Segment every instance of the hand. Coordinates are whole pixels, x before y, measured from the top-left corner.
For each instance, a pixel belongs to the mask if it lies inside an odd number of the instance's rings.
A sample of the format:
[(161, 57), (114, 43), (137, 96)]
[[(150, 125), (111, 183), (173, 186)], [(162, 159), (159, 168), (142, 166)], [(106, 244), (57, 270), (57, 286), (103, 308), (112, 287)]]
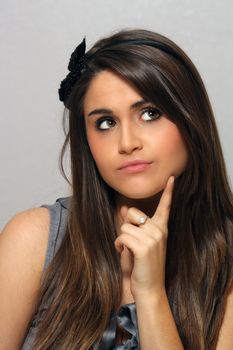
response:
[(138, 295), (152, 295), (155, 293), (160, 293), (165, 291), (165, 273), (166, 251), (168, 232), (168, 223), (172, 198), (172, 194), (174, 186), (174, 176), (170, 176), (167, 183), (153, 217), (147, 219), (145, 223), (140, 225), (139, 220), (140, 217), (146, 217), (145, 213), (133, 207), (126, 210), (124, 222), (120, 229), (121, 229), (121, 233), (115, 241), (115, 246), (118, 252), (121, 254), (125, 246), (132, 256), (131, 292), (135, 299)]

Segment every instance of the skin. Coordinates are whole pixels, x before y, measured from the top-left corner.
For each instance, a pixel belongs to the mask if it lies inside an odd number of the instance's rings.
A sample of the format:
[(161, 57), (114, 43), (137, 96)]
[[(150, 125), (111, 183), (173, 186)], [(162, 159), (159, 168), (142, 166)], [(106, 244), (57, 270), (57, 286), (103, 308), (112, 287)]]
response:
[[(169, 120), (165, 114), (153, 121), (148, 111), (142, 112), (150, 103), (136, 109), (130, 109), (130, 105), (143, 99), (136, 90), (120, 77), (109, 71), (103, 71), (93, 79), (86, 94), (84, 102), (84, 112), (86, 127), (87, 137), (91, 152), (102, 177), (117, 193), (117, 201), (123, 204), (136, 199), (141, 203), (144, 199), (145, 206), (151, 198), (153, 202), (156, 196), (165, 186), (170, 175), (178, 176), (182, 173), (187, 161), (187, 152), (179, 131), (175, 124)], [(136, 173), (127, 173), (118, 169), (123, 163), (137, 159), (142, 159), (151, 163), (149, 167), (144, 171)], [(94, 109), (110, 109), (112, 113), (99, 113), (88, 116)], [(101, 126), (103, 131), (96, 129), (96, 122), (103, 117), (108, 118), (103, 120)]]
[(49, 228), (50, 218), (49, 211), (45, 208), (33, 208), (17, 214), (7, 223), (0, 234), (0, 331), (0, 350), (20, 350), (29, 324), (35, 309), (38, 293), (40, 287), (42, 272), (44, 264), (49, 233)]

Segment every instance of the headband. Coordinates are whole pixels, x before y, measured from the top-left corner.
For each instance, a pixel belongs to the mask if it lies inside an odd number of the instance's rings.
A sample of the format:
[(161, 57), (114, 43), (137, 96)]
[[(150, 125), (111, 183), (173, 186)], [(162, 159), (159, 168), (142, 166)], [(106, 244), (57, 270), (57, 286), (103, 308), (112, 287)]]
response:
[[(87, 68), (85, 61), (85, 56), (86, 44), (85, 39), (79, 44), (71, 55), (68, 67), (69, 72), (64, 80), (61, 81), (60, 87), (58, 91), (60, 101), (65, 102), (68, 97), (71, 93), (73, 87), (79, 78), (83, 70)], [(160, 42), (156, 41), (148, 40), (143, 40), (131, 39), (133, 40), (128, 40), (115, 43), (107, 47), (109, 48), (115, 46), (124, 44), (145, 45), (154, 47), (163, 51), (171, 55), (175, 58), (182, 61), (185, 64), (184, 60), (178, 55), (176, 53), (174, 50)], [(104, 50), (104, 47), (96, 51)]]

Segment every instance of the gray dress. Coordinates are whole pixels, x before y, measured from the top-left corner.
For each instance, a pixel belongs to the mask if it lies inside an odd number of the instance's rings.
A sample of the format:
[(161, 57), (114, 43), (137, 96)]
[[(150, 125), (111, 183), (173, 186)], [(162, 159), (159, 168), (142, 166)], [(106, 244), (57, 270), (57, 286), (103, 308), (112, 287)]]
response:
[[(134, 303), (122, 305), (118, 312), (112, 313), (108, 326), (103, 335), (101, 343), (99, 346), (94, 346), (92, 350), (122, 350), (131, 349), (138, 350), (140, 349), (136, 313), (136, 308)], [(44, 268), (45, 271), (58, 249), (64, 237), (66, 228), (69, 205), (69, 197), (65, 197), (63, 198), (58, 198), (54, 204), (50, 205), (42, 205), (42, 207), (48, 208), (50, 212), (50, 225), (48, 242)], [(30, 350), (32, 347), (36, 332), (36, 317), (35, 315), (31, 322), (22, 347), (21, 350)], [(127, 331), (131, 336), (124, 344), (115, 345), (116, 329), (118, 324)]]

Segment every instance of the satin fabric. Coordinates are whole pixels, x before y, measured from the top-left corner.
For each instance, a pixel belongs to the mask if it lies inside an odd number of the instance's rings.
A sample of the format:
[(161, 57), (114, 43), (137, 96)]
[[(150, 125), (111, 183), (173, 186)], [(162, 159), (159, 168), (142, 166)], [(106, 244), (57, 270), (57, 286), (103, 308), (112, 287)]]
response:
[[(98, 347), (94, 347), (94, 350), (140, 350), (139, 336), (138, 331), (136, 312), (136, 308), (135, 303), (128, 304), (122, 305), (118, 312), (113, 313), (110, 320), (109, 324), (103, 335), (101, 342)], [(131, 337), (122, 344), (115, 344), (116, 338), (116, 333), (117, 325), (121, 326), (126, 331), (131, 334)]]

